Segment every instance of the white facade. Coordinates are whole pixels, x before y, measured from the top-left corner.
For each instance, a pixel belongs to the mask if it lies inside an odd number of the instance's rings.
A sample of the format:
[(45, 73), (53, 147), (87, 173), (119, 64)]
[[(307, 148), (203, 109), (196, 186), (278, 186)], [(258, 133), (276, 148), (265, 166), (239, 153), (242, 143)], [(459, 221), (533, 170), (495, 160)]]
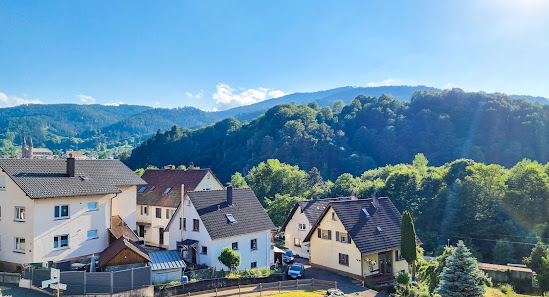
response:
[[(269, 230), (212, 240), (196, 209), (193, 205), (190, 199), (186, 196), (184, 202), (183, 212), (186, 223), (186, 227), (183, 231), (183, 239), (189, 239), (198, 241), (198, 245), (195, 250), (196, 254), (196, 263), (214, 267), (218, 270), (222, 269), (227, 270), (225, 266), (218, 261), (218, 257), (224, 247), (232, 247), (233, 243), (238, 242), (238, 248), (236, 251), (241, 254), (241, 265), (236, 269), (240, 270), (252, 268), (252, 263), (255, 263), (255, 267), (260, 268), (269, 267), (272, 262), (271, 239), (271, 231)], [(179, 225), (179, 219), (182, 213), (178, 211), (169, 227), (168, 231), (173, 234), (180, 232)], [(175, 240), (174, 236), (170, 236), (170, 249), (176, 249), (176, 242), (182, 240)], [(188, 261), (192, 261), (192, 251), (186, 251), (183, 256)], [(251, 240), (255, 240), (257, 247), (256, 249), (251, 249)], [(199, 224), (198, 230), (194, 230), (194, 220), (198, 220)], [(204, 247), (206, 248), (206, 253), (203, 253)]]
[(302, 208), (298, 205), (296, 210), (290, 220), (286, 226), (285, 231), (285, 244), (286, 248), (292, 251), (296, 255), (305, 258), (310, 258), (310, 242), (303, 242), (306, 236), (312, 227), (312, 225), (302, 211)]
[[(16, 264), (56, 261), (84, 256), (89, 254), (102, 252), (108, 245), (109, 231), (111, 220), (111, 215), (120, 215), (131, 228), (135, 228), (135, 208), (123, 206), (136, 202), (136, 186), (119, 187), (123, 193), (115, 194), (37, 199), (30, 199), (6, 173), (0, 171), (0, 180), (5, 180), (5, 190), (0, 189), (0, 261)], [(68, 216), (55, 218), (55, 207), (68, 208)], [(16, 207), (25, 207), (25, 221), (16, 219)], [(17, 238), (22, 238), (25, 242), (24, 250), (15, 251)], [(92, 206), (98, 206), (88, 210), (88, 203)], [(57, 242), (58, 248), (54, 247)]]

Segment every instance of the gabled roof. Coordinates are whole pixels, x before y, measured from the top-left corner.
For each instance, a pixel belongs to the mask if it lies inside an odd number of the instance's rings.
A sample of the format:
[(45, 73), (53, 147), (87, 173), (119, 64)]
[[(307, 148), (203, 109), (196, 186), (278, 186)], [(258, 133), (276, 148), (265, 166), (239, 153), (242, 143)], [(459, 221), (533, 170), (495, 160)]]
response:
[[(337, 216), (362, 254), (370, 254), (382, 252), (398, 248), (400, 247), (400, 229), (402, 216), (389, 198), (383, 197), (379, 199), (379, 205), (377, 209), (372, 205), (373, 199), (363, 199), (331, 202), (328, 206), (305, 238), (305, 242), (309, 241), (311, 237), (315, 235), (316, 230), (325, 215), (333, 208)], [(369, 219), (362, 209), (366, 209), (370, 215)], [(381, 227), (381, 232), (377, 231), (377, 227)]]
[(292, 218), (299, 207), (300, 207), (310, 224), (314, 224), (318, 219), (328, 205), (331, 201), (344, 200), (352, 199), (350, 197), (339, 197), (335, 198), (331, 198), (308, 200), (297, 201), (281, 228), (281, 231), (284, 231), (287, 225)]
[[(252, 190), (249, 188), (241, 188), (239, 189), (233, 189), (233, 205), (229, 206), (227, 202), (227, 190), (215, 190), (187, 192), (186, 194), (190, 199), (196, 209), (212, 240), (257, 232), (271, 230), (275, 227)], [(230, 223), (226, 215), (231, 213), (236, 222)]]
[(151, 252), (149, 254), (151, 261), (151, 267), (153, 271), (158, 270), (170, 269), (181, 268), (185, 268), (186, 265), (180, 254), (174, 250), (169, 250), (165, 251), (161, 251)]
[[(70, 178), (66, 176), (66, 160), (44, 160), (22, 159), (2, 159), (0, 162), (0, 168), (7, 173), (10, 178), (32, 199), (42, 198), (65, 197), (112, 194), (123, 192), (117, 187), (122, 186), (143, 185), (147, 183), (143, 180), (119, 160), (75, 160), (75, 178)], [(87, 179), (80, 178), (84, 175)]]
[(123, 220), (120, 216), (116, 215), (111, 217), (111, 227), (109, 230), (112, 235), (117, 239), (124, 236), (134, 241), (138, 241), (139, 239), (135, 233), (134, 232)]
[(149, 256), (147, 251), (136, 243), (123, 236), (116, 240), (111, 244), (100, 254), (99, 263), (99, 268), (101, 268), (107, 264), (108, 262), (125, 249), (129, 249), (144, 260), (149, 262), (152, 260)]
[[(146, 189), (142, 194), (138, 192), (137, 199), (137, 204), (176, 208), (181, 201), (181, 186), (183, 183), (185, 192), (194, 191), (203, 179), (209, 174), (212, 181), (221, 184), (213, 174), (210, 169), (189, 169), (185, 170), (173, 169), (150, 169), (145, 171), (141, 178), (145, 180), (148, 185)], [(163, 193), (168, 188), (172, 189), (166, 194)], [(153, 186), (155, 187), (153, 191), (150, 190)]]

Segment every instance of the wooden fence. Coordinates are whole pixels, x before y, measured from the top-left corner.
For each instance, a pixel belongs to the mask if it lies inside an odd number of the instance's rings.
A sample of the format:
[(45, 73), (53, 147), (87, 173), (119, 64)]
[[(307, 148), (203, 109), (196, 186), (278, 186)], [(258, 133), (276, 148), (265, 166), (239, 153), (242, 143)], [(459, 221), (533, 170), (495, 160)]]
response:
[(239, 296), (247, 294), (259, 293), (260, 296), (267, 292), (272, 293), (279, 293), (283, 291), (306, 289), (322, 289), (337, 288), (337, 281), (329, 281), (314, 279), (298, 279), (296, 280), (280, 281), (276, 282), (245, 285), (240, 285), (236, 287), (229, 287), (197, 292), (178, 295), (179, 297), (192, 296), (211, 296), (220, 297)]

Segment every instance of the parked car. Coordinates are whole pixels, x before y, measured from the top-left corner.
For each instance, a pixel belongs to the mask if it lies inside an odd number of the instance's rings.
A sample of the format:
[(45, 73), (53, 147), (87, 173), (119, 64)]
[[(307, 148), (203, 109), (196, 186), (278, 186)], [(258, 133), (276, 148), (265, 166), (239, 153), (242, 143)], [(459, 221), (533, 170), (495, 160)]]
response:
[(294, 262), (293, 251), (286, 251), (283, 255), (283, 262), (289, 264), (295, 263)]
[(88, 270), (87, 267), (89, 267), (89, 266), (91, 262), (91, 256), (86, 256), (88, 257), (84, 257), (80, 258), (77, 262), (71, 264), (71, 270), (76, 271), (83, 271)]
[(293, 279), (299, 279), (303, 277), (304, 277), (304, 267), (303, 265), (299, 263), (295, 263), (295, 264), (290, 265), (287, 272), (288, 278)]

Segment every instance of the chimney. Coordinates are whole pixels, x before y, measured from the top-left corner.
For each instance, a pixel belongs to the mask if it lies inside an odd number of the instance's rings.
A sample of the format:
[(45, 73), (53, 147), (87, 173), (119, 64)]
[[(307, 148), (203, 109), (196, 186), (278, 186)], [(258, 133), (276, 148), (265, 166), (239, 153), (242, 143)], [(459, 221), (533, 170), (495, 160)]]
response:
[(68, 157), (67, 155), (66, 164), (66, 172), (67, 176), (72, 178), (75, 177), (75, 157), (74, 159), (71, 153)]
[(353, 192), (351, 195), (350, 200), (358, 200), (357, 195), (356, 197), (356, 193)]
[(372, 204), (376, 210), (379, 206), (379, 201), (377, 193), (378, 192), (374, 193), (373, 197)]
[(191, 161), (188, 167), (188, 169), (193, 170), (194, 168), (194, 163), (192, 162)]
[(227, 200), (228, 206), (232, 206), (233, 204), (233, 189), (231, 183), (227, 183), (227, 188), (226, 186), (227, 194)]

